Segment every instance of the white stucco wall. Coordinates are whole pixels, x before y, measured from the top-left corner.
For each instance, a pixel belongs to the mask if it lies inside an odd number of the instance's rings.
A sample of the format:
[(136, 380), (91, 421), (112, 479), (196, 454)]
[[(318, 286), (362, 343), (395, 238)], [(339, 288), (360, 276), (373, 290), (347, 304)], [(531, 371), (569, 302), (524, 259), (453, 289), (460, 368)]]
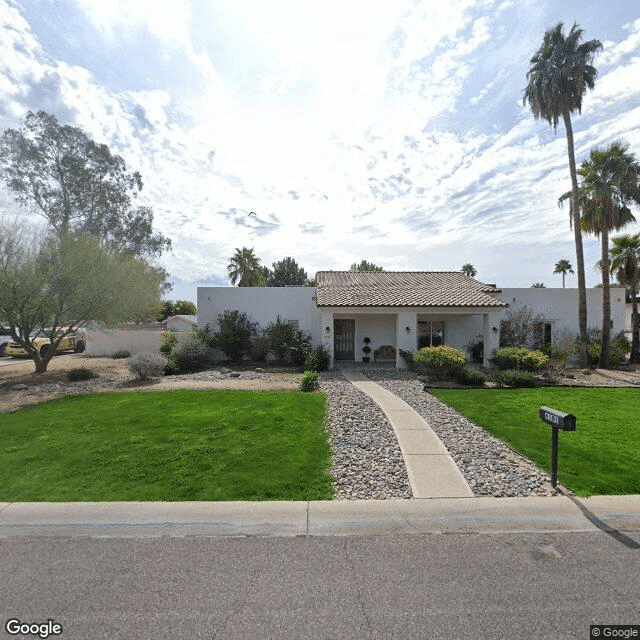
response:
[(227, 310), (231, 311), (236, 310), (246, 313), (252, 321), (257, 321), (263, 329), (270, 323), (276, 321), (278, 314), (282, 320), (298, 320), (299, 328), (310, 332), (314, 344), (321, 342), (321, 313), (315, 305), (316, 288), (312, 287), (198, 287), (197, 294), (198, 316), (198, 327), (202, 328), (208, 324), (214, 331), (218, 328), (217, 317)]
[(90, 356), (110, 356), (116, 352), (126, 350), (132, 355), (139, 352), (159, 352), (164, 331), (150, 331), (140, 330), (138, 331), (114, 330), (87, 331), (87, 337), (86, 354)]
[[(579, 331), (578, 320), (578, 290), (574, 288), (504, 288), (498, 297), (513, 308), (525, 304), (544, 316), (546, 320), (552, 323), (552, 334), (564, 330), (577, 335)], [(624, 330), (626, 321), (625, 290), (621, 288), (611, 288), (611, 302), (612, 334)], [(589, 288), (587, 292), (587, 324), (589, 328), (598, 328), (602, 326), (602, 288)]]

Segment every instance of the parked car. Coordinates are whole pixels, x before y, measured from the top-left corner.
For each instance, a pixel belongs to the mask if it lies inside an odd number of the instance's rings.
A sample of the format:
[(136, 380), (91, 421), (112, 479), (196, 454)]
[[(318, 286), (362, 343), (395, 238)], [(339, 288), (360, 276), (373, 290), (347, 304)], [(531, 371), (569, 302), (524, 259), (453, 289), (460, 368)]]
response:
[[(73, 351), (77, 353), (85, 352), (86, 342), (83, 336), (75, 333), (70, 333), (63, 338), (57, 348), (56, 354), (63, 351)], [(31, 338), (34, 344), (39, 350), (42, 355), (51, 347), (50, 335), (52, 330), (46, 329), (44, 331), (40, 331), (32, 335)], [(29, 353), (23, 346), (11, 340), (5, 349), (5, 355), (13, 357), (30, 357)]]

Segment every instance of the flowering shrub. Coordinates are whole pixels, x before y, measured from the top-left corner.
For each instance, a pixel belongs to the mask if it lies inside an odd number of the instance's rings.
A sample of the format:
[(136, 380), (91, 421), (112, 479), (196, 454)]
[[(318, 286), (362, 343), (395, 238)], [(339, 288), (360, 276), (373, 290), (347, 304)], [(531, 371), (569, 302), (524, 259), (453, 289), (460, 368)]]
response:
[(417, 351), (414, 355), (413, 360), (415, 365), (441, 375), (454, 375), (456, 371), (464, 367), (466, 360), (466, 356), (463, 352), (456, 348), (444, 345), (433, 347), (425, 347)]

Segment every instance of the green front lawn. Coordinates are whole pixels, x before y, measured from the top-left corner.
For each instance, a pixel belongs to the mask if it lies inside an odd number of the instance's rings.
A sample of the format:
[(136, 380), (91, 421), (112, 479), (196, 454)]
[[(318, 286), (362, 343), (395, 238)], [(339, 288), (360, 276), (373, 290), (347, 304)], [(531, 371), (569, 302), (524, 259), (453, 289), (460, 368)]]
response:
[(539, 419), (539, 408), (544, 405), (577, 416), (576, 432), (559, 432), (558, 480), (579, 495), (640, 494), (640, 390), (632, 388), (592, 388), (544, 387), (533, 389), (433, 389), (434, 395), (533, 461), (545, 470), (550, 471), (551, 427)]
[(24, 408), (0, 417), (0, 501), (212, 501), (235, 500), (315, 500), (332, 498), (332, 479), (329, 474), (331, 455), (324, 426), (326, 403), (324, 395), (285, 391), (178, 390), (167, 392), (128, 392), (74, 396)]

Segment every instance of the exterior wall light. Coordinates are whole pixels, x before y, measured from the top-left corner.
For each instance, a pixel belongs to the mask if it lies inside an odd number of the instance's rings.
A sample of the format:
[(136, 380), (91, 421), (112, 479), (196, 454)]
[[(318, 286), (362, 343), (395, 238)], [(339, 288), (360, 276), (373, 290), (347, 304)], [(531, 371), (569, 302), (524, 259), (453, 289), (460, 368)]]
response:
[(325, 329), (326, 334), (329, 335), (330, 333), (330, 328), (328, 325)]
[(410, 334), (411, 330), (409, 326), (407, 326), (406, 329), (406, 333), (409, 334)]
[(493, 327), (492, 330), (494, 333), (498, 333), (498, 329), (497, 327)]

